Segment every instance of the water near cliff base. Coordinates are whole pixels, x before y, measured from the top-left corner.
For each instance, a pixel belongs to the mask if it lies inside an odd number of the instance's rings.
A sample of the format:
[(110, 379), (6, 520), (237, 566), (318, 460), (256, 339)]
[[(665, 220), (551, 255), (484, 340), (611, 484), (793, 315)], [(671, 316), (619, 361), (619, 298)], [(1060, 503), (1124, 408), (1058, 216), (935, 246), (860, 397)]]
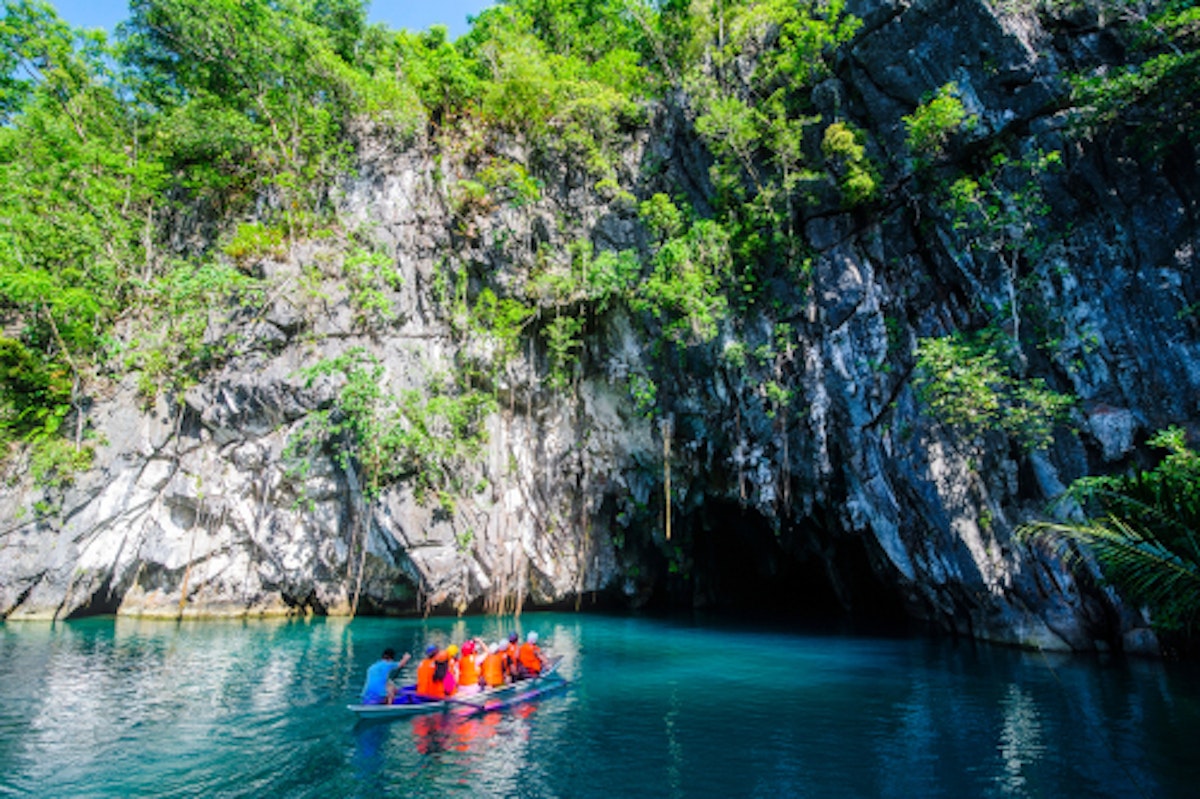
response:
[[(951, 641), (857, 637), (746, 626), (567, 614), (526, 614), (520, 619), (338, 620), (170, 623), (106, 619), (50, 624), (8, 623), (0, 627), (0, 796), (513, 796), (536, 797), (1192, 797), (1200, 781), (1194, 742), (1200, 738), (1200, 686), (1195, 668), (1152, 662), (1041, 655)], [(463, 720), (438, 714), (386, 723), (358, 724), (344, 706), (357, 698), (365, 670), (386, 646), (415, 651), (427, 641), (461, 640), (465, 634), (496, 638), (514, 628), (538, 631), (546, 651), (565, 656), (562, 672), (574, 681), (568, 690), (498, 713)]]

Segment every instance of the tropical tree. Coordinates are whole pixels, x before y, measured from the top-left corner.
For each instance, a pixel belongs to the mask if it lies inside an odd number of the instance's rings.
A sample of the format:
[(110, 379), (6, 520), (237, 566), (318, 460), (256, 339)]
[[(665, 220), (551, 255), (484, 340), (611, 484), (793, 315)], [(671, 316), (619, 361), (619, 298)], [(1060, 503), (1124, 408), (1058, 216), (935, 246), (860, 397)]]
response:
[(365, 5), (358, 0), (132, 0), (129, 21), (121, 26), (122, 58), (131, 70), (128, 80), (139, 101), (155, 115), (165, 158), (175, 174), (197, 194), (222, 199), (239, 198), (244, 202), (271, 195), (292, 233), (302, 214), (317, 207), (323, 184), (346, 166), (347, 146), (342, 135), (349, 117), (360, 108), (362, 76), (347, 65), (365, 24)]
[(5, 0), (0, 25), (0, 259), (0, 312), (6, 332), (0, 343), (0, 365), (4, 378), (0, 398), (0, 441), (22, 440), (42, 443), (43, 455), (74, 414), (73, 454), (58, 463), (80, 462), (83, 427), (80, 407), (93, 360), (112, 321), (130, 299), (153, 259), (148, 230), (153, 226), (154, 198), (161, 187), (161, 168), (145, 146), (144, 132), (121, 98), (103, 33), (78, 33), (62, 22), (47, 3), (30, 0)]
[(1155, 436), (1149, 443), (1168, 452), (1157, 466), (1125, 476), (1084, 478), (1074, 482), (1063, 499), (1076, 502), (1084, 511), (1085, 520), (1072, 522), (1040, 522), (1022, 527), (1019, 534), (1026, 539), (1039, 539), (1059, 545), (1073, 559), (1083, 550), (1095, 555), (1106, 579), (1126, 597), (1145, 606), (1156, 628), (1191, 635), (1200, 619), (1200, 454), (1186, 446), (1184, 430), (1173, 426)]

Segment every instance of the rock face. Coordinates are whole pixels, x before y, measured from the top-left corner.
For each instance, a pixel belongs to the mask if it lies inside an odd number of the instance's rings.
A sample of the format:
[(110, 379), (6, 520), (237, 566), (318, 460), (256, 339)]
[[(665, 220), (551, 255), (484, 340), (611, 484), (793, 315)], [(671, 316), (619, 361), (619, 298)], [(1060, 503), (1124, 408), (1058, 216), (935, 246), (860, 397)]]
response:
[[(342, 218), (371, 231), (403, 277), (385, 293), (391, 313), (386, 324), (365, 325), (337, 254), (312, 243), (260, 268), (273, 289), (261, 312), (231, 322), (241, 344), (236, 354), (185, 394), (145, 407), (130, 379), (97, 396), (88, 420), (99, 434), (96, 467), (63, 492), (19, 484), (0, 489), (0, 615), (13, 619), (119, 613), (169, 616), (352, 611), (376, 613), (445, 612), (614, 601), (695, 606), (786, 604), (811, 611), (902, 615), (983, 639), (1056, 649), (1154, 648), (1140, 615), (1043, 550), (1014, 542), (1013, 528), (1039, 513), (1075, 476), (1126, 464), (1148, 432), (1172, 423), (1193, 424), (1200, 412), (1200, 332), (1196, 325), (1199, 188), (1194, 153), (1187, 149), (1148, 169), (1114, 144), (1064, 135), (1065, 71), (1092, 65), (1115, 46), (1098, 19), (996, 15), (985, 2), (857, 2), (852, 9), (866, 24), (813, 102), (840, 111), (869, 133), (871, 155), (895, 181), (872, 210), (807, 209), (802, 220), (815, 261), (807, 284), (778, 287), (777, 315), (742, 319), (740, 335), (750, 349), (770, 342), (780, 321), (796, 334), (767, 361), (736, 369), (724, 355), (734, 336), (729, 328), (667, 373), (654, 370), (643, 323), (622, 308), (585, 312), (582, 354), (565, 390), (546, 386), (547, 354), (536, 319), (496, 383), (484, 453), (461, 466), (472, 489), (448, 503), (431, 502), (402, 479), (365, 504), (355, 466), (328, 449), (299, 468), (288, 447), (314, 412), (328, 409), (341, 384), (334, 377), (308, 381), (303, 369), (359, 346), (377, 358), (389, 391), (424, 390), (470, 346), (437, 296), (446, 257), (462, 265), (469, 292), (510, 286), (516, 265), (583, 239), (602, 250), (644, 249), (647, 237), (632, 204), (606, 198), (565, 168), (537, 203), (462, 211), (447, 199), (461, 162), (423, 142), (401, 151), (369, 136), (360, 143), (360, 170), (339, 193)], [(1060, 151), (1062, 168), (1034, 176), (1049, 208), (1037, 225), (1056, 234), (1048, 248), (1012, 275), (968, 246), (911, 180), (901, 117), (950, 81), (979, 122), (958, 145), (967, 154), (999, 139), (1026, 153)], [(966, 438), (924, 414), (912, 387), (914, 342), (960, 329), (1018, 289), (1035, 298), (1012, 324), (1043, 328), (1054, 346), (1022, 348), (1024, 369), (1081, 399), (1074, 422), (1049, 450), (1025, 452), (997, 434)], [(652, 194), (657, 179), (693, 188), (695, 207), (705, 207), (707, 159), (682, 104), (658, 109), (653, 124), (630, 135), (621, 182)], [(630, 390), (631, 376), (657, 373), (657, 411), (648, 416)], [(789, 402), (774, 405), (763, 388), (772, 380), (790, 390)], [(664, 165), (658, 178), (641, 177), (650, 161)], [(671, 528), (663, 510), (669, 478)]]

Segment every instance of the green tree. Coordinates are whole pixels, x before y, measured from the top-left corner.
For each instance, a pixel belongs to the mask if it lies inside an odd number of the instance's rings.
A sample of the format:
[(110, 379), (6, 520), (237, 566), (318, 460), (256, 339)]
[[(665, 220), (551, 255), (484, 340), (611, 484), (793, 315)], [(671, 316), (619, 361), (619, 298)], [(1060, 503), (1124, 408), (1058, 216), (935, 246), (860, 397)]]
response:
[(343, 132), (351, 115), (362, 108), (353, 73), (344, 60), (363, 25), (363, 3), (349, 0), (131, 0), (129, 21), (121, 26), (122, 57), (132, 70), (131, 81), (138, 98), (158, 113), (166, 162), (195, 190), (225, 201), (232, 196), (244, 203), (264, 195), (271, 196), (294, 236), (305, 213), (317, 209), (323, 186), (347, 163)]
[(924, 339), (918, 343), (915, 385), (918, 396), (929, 408), (935, 418), (970, 435), (999, 431), (1011, 435), (1027, 449), (1044, 448), (1052, 442), (1055, 426), (1063, 421), (1073, 404), (1071, 398), (1048, 388), (1040, 378), (1018, 378), (1004, 364), (1002, 343), (992, 331), (972, 335), (956, 333), (944, 337)]
[(1069, 559), (1079, 557), (1075, 544), (1096, 557), (1107, 580), (1129, 599), (1146, 607), (1156, 628), (1167, 631), (1180, 631), (1191, 637), (1200, 618), (1200, 453), (1187, 447), (1185, 432), (1179, 428), (1170, 428), (1157, 434), (1149, 443), (1167, 453), (1158, 465), (1123, 476), (1083, 478), (1074, 482), (1062, 501), (1083, 508), (1085, 520), (1077, 522), (1040, 522), (1022, 527), (1019, 533), (1026, 540), (1043, 540), (1060, 545)]
[[(402, 32), (395, 37), (395, 48), (390, 57), (393, 72), (410, 84), (435, 123), (439, 124), (467, 113), (478, 104), (483, 85), (482, 65), (448, 39), (448, 30), (443, 26), (434, 25), (426, 32), (418, 33)], [(374, 57), (380, 60), (381, 67), (387, 64), (381, 52)]]
[[(798, 210), (808, 203), (807, 189), (823, 175), (806, 154), (805, 133), (822, 123), (811, 101), (811, 88), (831, 73), (831, 60), (836, 49), (853, 38), (861, 22), (838, 0), (802, 4), (773, 0), (743, 3), (703, 0), (692, 5), (690, 29), (693, 39), (685, 50), (693, 55), (683, 78), (696, 112), (696, 129), (718, 159), (711, 171), (718, 219), (729, 232), (731, 248), (741, 264), (738, 285), (747, 301), (771, 270), (802, 274), (806, 267), (804, 248), (795, 225)], [(831, 152), (830, 165), (841, 171), (847, 204), (853, 204), (873, 196), (873, 170), (866, 161), (864, 151)], [(756, 53), (752, 72), (744, 69), (745, 54)]]
[(902, 117), (907, 133), (907, 145), (912, 152), (926, 158), (935, 158), (941, 155), (953, 135), (975, 126), (977, 119), (968, 114), (961, 99), (959, 87), (954, 83), (948, 83), (937, 90), (935, 94), (916, 108), (912, 114)]
[(662, 322), (667, 338), (684, 345), (709, 342), (716, 337), (720, 321), (725, 317), (729, 305), (721, 287), (731, 277), (732, 263), (728, 233), (721, 225), (711, 220), (698, 220), (681, 236), (667, 240), (657, 251), (653, 259), (654, 271), (630, 300), (634, 310), (650, 312)]
[(0, 28), (0, 64), (6, 69), (2, 85), (4, 124), (0, 129), (0, 304), (20, 336), (7, 342), (5, 365), (9, 384), (0, 397), (0, 436), (50, 441), (75, 408), (74, 440), (77, 451), (82, 446), (83, 418), (79, 408), (102, 337), (115, 315), (131, 301), (138, 280), (148, 274), (154, 261), (151, 245), (155, 198), (162, 185), (160, 165), (147, 150), (137, 118), (123, 103), (102, 34), (78, 34), (62, 22), (47, 3), (25, 0), (6, 0)]

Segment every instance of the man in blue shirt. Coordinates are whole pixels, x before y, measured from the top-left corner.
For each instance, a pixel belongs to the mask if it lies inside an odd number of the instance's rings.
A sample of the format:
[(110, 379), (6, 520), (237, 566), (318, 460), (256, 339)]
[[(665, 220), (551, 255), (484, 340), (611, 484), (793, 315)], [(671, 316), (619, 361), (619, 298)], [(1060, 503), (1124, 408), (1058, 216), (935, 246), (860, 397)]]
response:
[(395, 660), (395, 653), (393, 649), (388, 648), (383, 651), (381, 659), (368, 668), (362, 695), (362, 704), (391, 704), (396, 694), (396, 687), (393, 678), (410, 659), (410, 653), (405, 653), (398, 664)]

